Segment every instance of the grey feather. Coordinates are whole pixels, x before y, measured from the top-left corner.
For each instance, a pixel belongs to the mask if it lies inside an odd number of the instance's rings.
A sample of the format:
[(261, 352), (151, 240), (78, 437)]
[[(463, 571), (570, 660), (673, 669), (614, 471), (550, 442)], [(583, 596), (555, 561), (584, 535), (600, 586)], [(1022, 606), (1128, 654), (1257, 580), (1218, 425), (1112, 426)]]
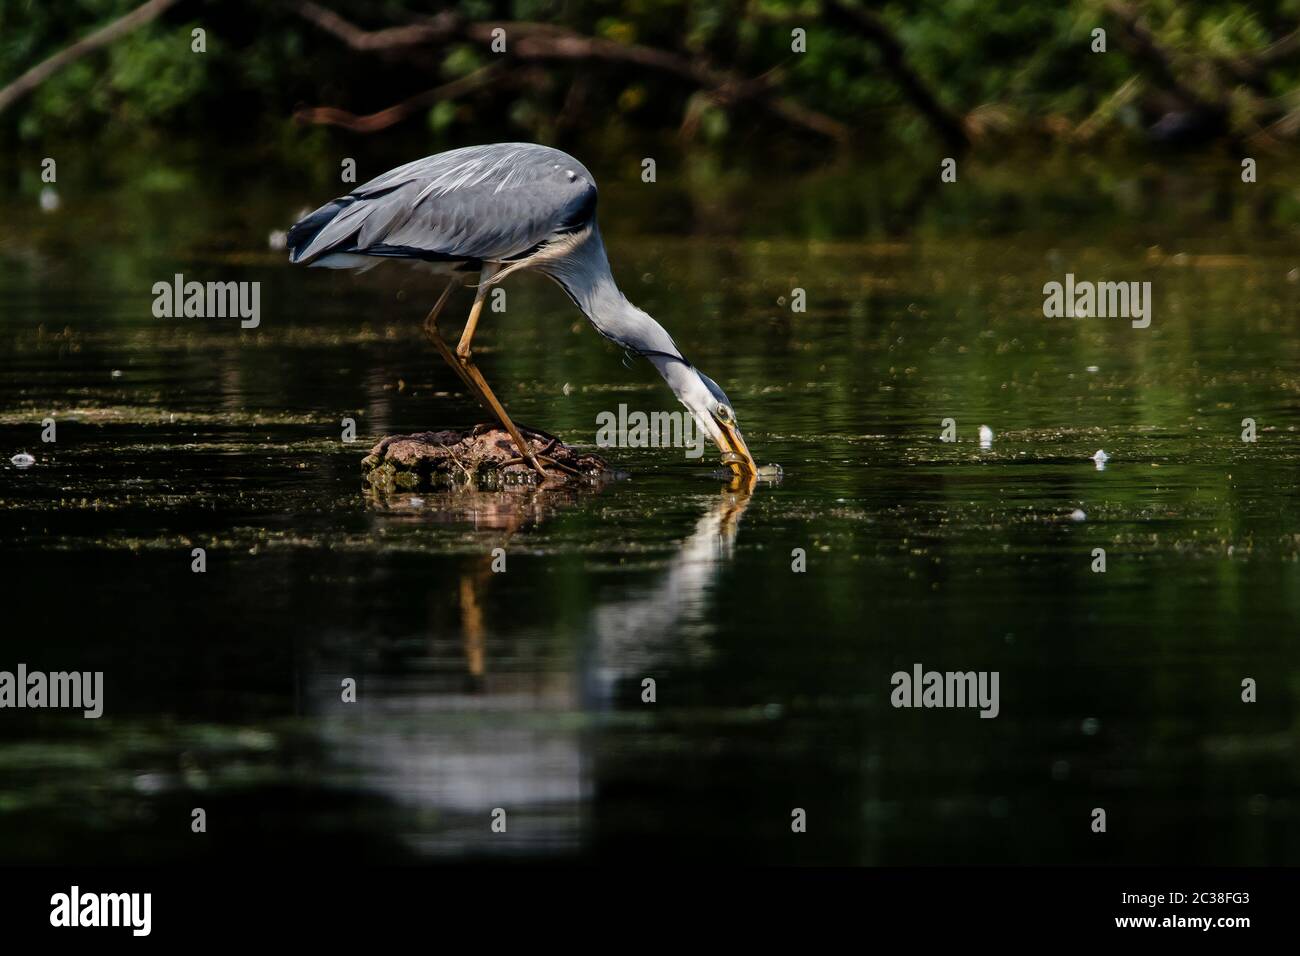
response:
[(524, 256), (551, 238), (581, 229), (595, 219), (596, 187), (592, 176), (577, 160), (558, 150), (534, 144), (511, 143), (462, 148), (430, 156), (391, 170), (311, 214), (290, 229), (288, 241), (292, 262), (308, 264), (330, 253), (447, 260), (507, 262)]

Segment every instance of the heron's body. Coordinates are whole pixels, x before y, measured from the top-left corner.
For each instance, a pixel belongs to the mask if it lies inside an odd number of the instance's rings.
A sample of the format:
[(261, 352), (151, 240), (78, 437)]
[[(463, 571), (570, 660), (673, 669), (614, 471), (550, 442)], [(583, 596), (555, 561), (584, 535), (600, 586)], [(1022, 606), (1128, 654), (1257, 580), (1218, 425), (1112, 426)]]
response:
[[(713, 416), (719, 403), (730, 418), (730, 404), (719, 387), (692, 367), (663, 326), (625, 299), (614, 281), (596, 221), (597, 191), (594, 179), (582, 164), (562, 151), (535, 144), (514, 143), (462, 148), (430, 156), (392, 170), (306, 216), (288, 231), (290, 262), (334, 268), (368, 268), (386, 259), (405, 260), (452, 276), (453, 286), (465, 275), (480, 274), (475, 307), (456, 356), (443, 356), (465, 365), (485, 288), (524, 268), (538, 271), (557, 281), (603, 336), (654, 363), (681, 401), (699, 418), (703, 409)], [(739, 434), (719, 441), (718, 428), (702, 423), (720, 446), (753, 466)], [(485, 382), (465, 381), (513, 429)], [(445, 296), (429, 317), (434, 326)]]

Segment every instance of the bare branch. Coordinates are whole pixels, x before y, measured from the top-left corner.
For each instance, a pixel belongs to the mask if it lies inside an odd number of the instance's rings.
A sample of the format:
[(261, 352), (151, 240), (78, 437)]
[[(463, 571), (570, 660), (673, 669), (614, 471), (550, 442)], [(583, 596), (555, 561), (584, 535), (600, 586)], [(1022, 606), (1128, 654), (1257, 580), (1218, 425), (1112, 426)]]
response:
[(309, 0), (299, 0), (294, 6), (299, 15), (321, 29), (333, 35), (355, 50), (369, 52), (420, 46), (440, 42), (455, 34), (460, 26), (460, 17), (452, 11), (445, 11), (425, 23), (368, 31), (351, 23), (336, 13)]
[(340, 39), (352, 49), (365, 52), (410, 51), (456, 38), (489, 44), (496, 29), (504, 29), (509, 40), (506, 56), (523, 61), (593, 61), (640, 68), (667, 74), (709, 91), (731, 105), (749, 99), (787, 123), (802, 127), (842, 143), (851, 136), (848, 125), (775, 94), (766, 81), (749, 81), (733, 73), (711, 69), (690, 58), (674, 52), (582, 35), (563, 27), (523, 21), (467, 22), (451, 11), (442, 13), (423, 23), (367, 32), (310, 0), (298, 0), (294, 7), (303, 18)]
[(501, 77), (500, 64), (491, 64), (455, 80), (419, 94), (376, 113), (359, 115), (333, 107), (316, 107), (299, 110), (294, 115), (294, 120), (300, 123), (336, 126), (360, 133), (372, 133), (387, 128), (440, 101), (452, 99), (489, 85)]
[(21, 97), (30, 92), (58, 71), (89, 54), (111, 43), (120, 37), (151, 21), (177, 2), (177, 0), (149, 0), (139, 7), (60, 51), (26, 72), (0, 90), (0, 113), (6, 109)]

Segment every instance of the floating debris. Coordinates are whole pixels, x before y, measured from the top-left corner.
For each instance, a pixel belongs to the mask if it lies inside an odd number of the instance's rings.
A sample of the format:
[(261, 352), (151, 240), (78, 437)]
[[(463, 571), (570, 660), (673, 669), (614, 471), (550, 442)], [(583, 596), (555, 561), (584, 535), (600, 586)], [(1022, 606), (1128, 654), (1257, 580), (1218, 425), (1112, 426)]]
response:
[[(520, 457), (509, 434), (499, 426), (480, 424), (467, 432), (448, 430), (386, 437), (373, 447), (362, 463), (364, 479), (370, 489), (381, 494), (456, 486), (472, 486), (484, 490), (495, 490), (505, 486), (535, 486), (541, 479), (528, 462)], [(548, 472), (548, 484), (592, 483), (621, 476), (601, 458), (566, 446), (557, 437), (532, 429), (520, 427), (531, 450)]]
[(980, 446), (983, 448), (990, 448), (994, 438), (994, 434), (991, 428), (986, 425), (980, 425), (978, 433)]
[(26, 452), (15, 454), (10, 460), (12, 464), (19, 468), (25, 468), (29, 467), (35, 463), (35, 458)]

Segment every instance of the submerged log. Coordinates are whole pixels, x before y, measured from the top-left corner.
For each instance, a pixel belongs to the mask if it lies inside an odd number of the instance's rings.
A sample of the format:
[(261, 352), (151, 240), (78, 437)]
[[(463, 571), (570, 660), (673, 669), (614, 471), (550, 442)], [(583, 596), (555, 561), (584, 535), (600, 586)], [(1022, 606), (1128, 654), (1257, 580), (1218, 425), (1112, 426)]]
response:
[[(445, 430), (385, 437), (373, 447), (362, 463), (364, 481), (370, 490), (382, 494), (466, 485), (485, 490), (538, 484), (541, 480), (529, 463), (521, 458), (509, 434), (500, 426), (480, 424), (468, 431)], [(579, 484), (606, 481), (620, 476), (601, 457), (566, 446), (557, 437), (532, 429), (520, 428), (533, 454), (540, 458), (549, 475), (549, 484)]]

